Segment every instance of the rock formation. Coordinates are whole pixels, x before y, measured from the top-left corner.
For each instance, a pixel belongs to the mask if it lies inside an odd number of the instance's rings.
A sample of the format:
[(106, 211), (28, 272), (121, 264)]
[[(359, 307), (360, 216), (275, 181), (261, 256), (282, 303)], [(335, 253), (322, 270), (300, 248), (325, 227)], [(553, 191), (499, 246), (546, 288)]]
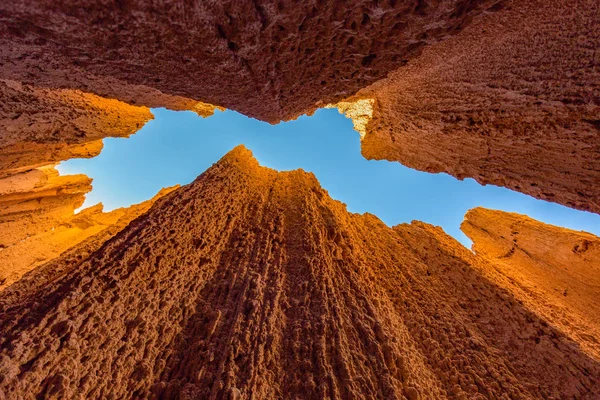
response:
[(164, 189), (154, 199), (126, 208), (103, 213), (101, 204), (83, 211), (75, 216), (74, 211), (83, 204), (87, 193), (92, 190), (91, 179), (84, 175), (73, 175), (61, 176), (53, 166), (46, 166), (0, 178), (0, 290), (20, 278), (24, 273), (53, 258), (78, 243), (112, 226), (123, 228), (132, 220), (146, 211), (156, 199), (174, 189)]
[(356, 98), (373, 100), (374, 108), (362, 145), (362, 153), (366, 158), (399, 161), (409, 167), (430, 172), (446, 172), (460, 179), (471, 177), (481, 183), (502, 186), (542, 199), (596, 213), (600, 213), (600, 65), (597, 53), (600, 46), (600, 2), (593, 0), (508, 0), (495, 7), (496, 12), (480, 16), (457, 35), (426, 47), (420, 56), (372, 86), (359, 92)]
[(532, 312), (471, 264), (479, 257), (462, 258), (462, 251), (470, 253), (439, 229), (422, 223), (406, 224), (390, 229), (374, 216), (348, 213), (343, 204), (331, 199), (312, 174), (301, 171), (279, 172), (261, 167), (246, 149), (237, 147), (193, 182), (159, 199), (150, 210), (94, 252), (84, 245), (27, 275), (0, 293), (0, 392), (7, 398), (346, 398), (591, 398), (600, 396), (600, 364), (544, 319)]
[(85, 199), (85, 194), (91, 190), (91, 179), (84, 175), (77, 175), (59, 176), (58, 172), (51, 166), (36, 169), (8, 177), (0, 180), (0, 248), (7, 248), (29, 237), (51, 229), (72, 216), (75, 210), (81, 206)]
[[(599, 67), (596, 49), (600, 47), (599, 3), (595, 0), (430, 0), (270, 1), (151, 2), (136, 0), (114, 3), (41, 0), (17, 0), (0, 3), (0, 78), (16, 80), (39, 87), (77, 89), (139, 105), (184, 109), (197, 108), (197, 100), (219, 105), (271, 122), (293, 118), (327, 104), (357, 100), (373, 102), (372, 121), (364, 128), (363, 154), (368, 158), (397, 160), (413, 168), (433, 172), (445, 171), (459, 178), (469, 177), (579, 209), (600, 212)], [(210, 112), (213, 106), (201, 103)]]
[[(49, 194), (47, 189), (42, 192), (33, 190), (29, 192), (19, 192), (9, 197), (0, 194), (0, 249), (0, 290), (18, 280), (23, 274), (48, 261), (93, 236), (98, 247), (129, 224), (134, 219), (146, 212), (157, 199), (177, 188), (177, 187), (162, 189), (153, 199), (125, 208), (121, 208), (105, 213), (101, 203), (85, 209), (76, 215), (73, 211), (82, 204), (85, 192), (75, 191), (65, 197), (65, 181), (81, 181), (89, 183), (89, 178), (79, 176), (53, 177), (60, 182), (58, 192)], [(49, 209), (44, 206), (48, 202), (55, 207)], [(88, 183), (84, 189), (91, 189)], [(34, 207), (29, 206), (31, 202), (35, 203)]]
[[(499, 0), (447, 0), (442, 2), (353, 0), (349, 1), (234, 1), (186, 2), (166, 1), (155, 3), (134, 0), (118, 4), (68, 0), (57, 3), (52, 0), (17, 0), (1, 4), (3, 28), (0, 32), (0, 75), (6, 78), (51, 87), (69, 87), (123, 100), (135, 99), (137, 103), (151, 106), (134, 86), (159, 89), (163, 93), (198, 99), (232, 109), (271, 122), (289, 119), (316, 108), (316, 103), (336, 102), (383, 77), (429, 44), (454, 34), (475, 15), (494, 4)], [(123, 97), (124, 87), (132, 93)]]
[[(152, 200), (125, 210), (116, 210), (110, 213), (103, 213), (101, 204), (74, 217), (74, 210), (83, 204), (85, 194), (91, 190), (91, 179), (83, 175), (59, 176), (53, 165), (69, 158), (93, 157), (99, 154), (103, 146), (102, 139), (106, 137), (127, 137), (140, 129), (153, 116), (147, 107), (133, 106), (117, 100), (104, 98), (77, 90), (40, 88), (9, 80), (0, 80), (0, 250), (0, 290), (17, 279), (25, 272), (49, 260), (75, 244), (115, 224), (123, 229), (130, 220), (141, 214), (152, 204)], [(186, 106), (202, 116), (212, 115), (215, 107), (186, 99)]]
[(321, 189), (314, 176), (302, 171), (278, 172), (259, 166), (246, 149), (236, 148), (191, 184), (130, 208), (103, 214), (101, 204), (74, 216), (92, 182), (83, 175), (59, 176), (53, 166), (64, 159), (98, 155), (105, 137), (128, 137), (153, 117), (148, 107), (165, 107), (211, 115), (217, 104), (272, 123), (333, 105), (353, 120), (366, 158), (396, 160), (410, 167), (506, 187), (575, 208), (600, 213), (600, 23), (600, 3), (595, 0), (491, 0), (211, 1), (199, 2), (123, 0), (115, 2), (17, 0), (0, 2), (0, 398), (421, 398), (600, 398), (599, 237), (542, 224), (523, 216), (481, 209), (470, 210), (462, 227), (474, 242), (474, 254), (436, 227), (418, 222), (389, 228), (372, 215), (353, 215)]
[(488, 273), (498, 278), (493, 278), (499, 286), (504, 287), (538, 314), (543, 316), (577, 341), (598, 360), (600, 360), (600, 267), (600, 238), (589, 233), (574, 231), (541, 223), (526, 216), (512, 213), (476, 208), (468, 212), (461, 228), (473, 241), (473, 250), (487, 260), (492, 268)]
[(77, 90), (62, 89), (58, 90), (42, 89), (12, 81), (0, 81), (0, 177), (6, 176), (72, 158), (92, 157), (98, 155), (102, 147), (102, 139), (106, 137), (127, 137), (134, 133), (153, 117), (148, 108), (132, 106), (116, 100), (107, 99)]

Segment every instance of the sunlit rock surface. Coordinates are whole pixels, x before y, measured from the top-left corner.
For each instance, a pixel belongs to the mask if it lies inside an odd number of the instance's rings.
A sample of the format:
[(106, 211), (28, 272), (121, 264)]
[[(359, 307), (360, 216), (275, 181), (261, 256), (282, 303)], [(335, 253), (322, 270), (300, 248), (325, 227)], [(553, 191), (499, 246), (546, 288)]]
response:
[(515, 299), (511, 293), (490, 280), (471, 264), (479, 259), (438, 228), (415, 222), (390, 229), (374, 216), (348, 213), (344, 205), (331, 199), (312, 174), (303, 171), (279, 172), (261, 167), (246, 149), (239, 146), (190, 184), (159, 199), (149, 211), (90, 255), (90, 247), (72, 252), (32, 272), (0, 293), (0, 391), (8, 398), (118, 398), (129, 397), (152, 398), (436, 398), (594, 398), (600, 395), (600, 366), (567, 337)]
[(122, 102), (75, 90), (62, 89), (54, 90), (38, 88), (13, 81), (0, 81), (0, 177), (73, 158), (85, 158), (97, 156), (102, 148), (101, 138), (110, 137), (127, 137), (139, 130), (153, 116), (147, 107), (132, 106)]
[(591, 234), (548, 225), (519, 214), (476, 208), (468, 212), (461, 228), (473, 241), (473, 250), (493, 265), (492, 273), (499, 277), (496, 282), (509, 290), (537, 313), (544, 316), (563, 331), (581, 343), (584, 348), (600, 361), (600, 238)]
[(327, 108), (337, 108), (340, 113), (352, 120), (354, 130), (358, 132), (361, 140), (365, 137), (370, 122), (373, 117), (375, 99), (358, 99), (350, 102), (344, 101), (334, 104), (326, 105)]
[(8, 177), (0, 180), (0, 247), (7, 248), (29, 237), (48, 230), (58, 225), (66, 219), (71, 217), (76, 209), (82, 205), (85, 199), (85, 194), (91, 190), (91, 179), (84, 175), (73, 175), (61, 176), (53, 167), (49, 166), (36, 169)]
[[(45, 89), (10, 80), (0, 80), (0, 250), (0, 289), (13, 282), (27, 271), (51, 259), (76, 244), (116, 223), (123, 229), (128, 221), (139, 215), (149, 207), (152, 201), (124, 210), (116, 210), (110, 213), (103, 213), (101, 206), (86, 211), (74, 217), (74, 210), (82, 205), (86, 194), (91, 190), (91, 179), (83, 175), (59, 176), (53, 165), (61, 161), (73, 158), (85, 158), (97, 156), (102, 148), (102, 139), (108, 137), (127, 137), (135, 133), (153, 116), (147, 107), (133, 106), (118, 100), (105, 98), (92, 94), (70, 89)], [(215, 107), (184, 98), (182, 105), (202, 116), (212, 115)]]
[[(0, 291), (19, 279), (23, 274), (48, 261), (93, 236), (99, 246), (112, 236), (104, 232), (109, 228), (113, 235), (125, 227), (134, 219), (146, 212), (157, 199), (177, 188), (175, 187), (163, 189), (153, 199), (125, 208), (121, 208), (104, 213), (102, 203), (86, 209), (74, 215), (74, 210), (81, 205), (86, 191), (91, 190), (88, 177), (79, 175), (77, 176), (54, 177), (55, 181), (61, 181), (57, 189), (52, 189), (52, 182), (42, 184), (42, 190), (33, 189), (13, 192), (9, 195), (0, 194), (0, 285)], [(71, 189), (64, 182), (72, 183), (74, 181), (83, 181), (85, 186)], [(35, 170), (25, 175), (31, 175), (39, 170)], [(0, 179), (0, 185), (4, 182)]]

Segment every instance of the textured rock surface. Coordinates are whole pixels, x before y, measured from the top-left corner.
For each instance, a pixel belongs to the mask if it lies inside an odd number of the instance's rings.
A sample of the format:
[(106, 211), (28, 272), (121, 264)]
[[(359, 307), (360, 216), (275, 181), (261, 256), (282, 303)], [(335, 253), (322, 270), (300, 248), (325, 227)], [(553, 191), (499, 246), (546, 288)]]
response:
[(85, 194), (91, 190), (91, 179), (84, 175), (75, 175), (59, 176), (58, 172), (51, 166), (36, 169), (8, 177), (0, 180), (0, 248), (6, 248), (29, 237), (48, 230), (58, 225), (72, 216), (75, 210), (81, 206), (85, 199)]
[(101, 139), (108, 137), (127, 137), (138, 130), (153, 117), (148, 108), (132, 106), (116, 100), (112, 100), (76, 90), (58, 90), (40, 89), (13, 81), (0, 81), (0, 177), (73, 158), (92, 157), (98, 155), (102, 147)]
[(362, 145), (362, 153), (367, 158), (399, 161), (412, 168), (432, 172), (446, 172), (459, 178), (472, 177), (481, 183), (503, 186), (540, 198), (584, 210), (600, 213), (600, 63), (597, 50), (600, 46), (600, 3), (595, 0), (509, 0), (474, 21), (460, 33), (447, 40), (427, 47), (420, 56), (371, 87), (359, 92), (358, 97), (372, 99), (376, 105)]
[[(0, 290), (18, 280), (23, 274), (48, 261), (58, 256), (65, 251), (94, 236), (98, 246), (111, 237), (103, 232), (109, 228), (113, 235), (128, 225), (131, 221), (147, 211), (157, 199), (177, 188), (177, 187), (162, 189), (153, 199), (125, 208), (121, 208), (105, 213), (101, 204), (88, 208), (75, 215), (72, 208), (65, 205), (64, 209), (65, 213), (42, 223), (37, 219), (34, 224), (28, 223), (24, 225), (23, 221), (31, 219), (31, 215), (19, 215), (16, 221), (7, 222), (15, 215), (7, 215), (5, 208), (0, 215), (0, 228), (3, 232), (2, 239), (7, 236), (0, 253)], [(34, 213), (43, 213), (44, 210), (36, 209)]]
[(363, 154), (368, 158), (395, 160), (413, 168), (433, 172), (445, 171), (459, 178), (469, 177), (584, 210), (600, 212), (600, 88), (599, 64), (596, 49), (600, 47), (599, 3), (595, 0), (505, 0), (303, 1), (211, 1), (207, 2), (145, 1), (106, 2), (35, 0), (18, 0), (0, 3), (0, 76), (42, 87), (79, 89), (134, 104), (177, 109), (199, 109), (211, 114), (213, 107), (190, 99), (199, 99), (275, 123), (341, 100), (362, 100), (374, 103), (373, 118), (367, 129), (364, 119), (356, 126), (369, 133), (363, 142)]
[[(9, 80), (0, 80), (0, 250), (0, 289), (11, 283), (28, 270), (54, 257), (73, 245), (115, 224), (123, 228), (127, 222), (147, 209), (152, 201), (124, 210), (120, 210), (105, 214), (100, 207), (84, 211), (83, 215), (73, 216), (74, 210), (82, 205), (86, 193), (91, 190), (91, 180), (83, 175), (59, 176), (52, 164), (71, 158), (93, 157), (99, 154), (102, 148), (102, 139), (106, 137), (127, 137), (137, 131), (153, 116), (147, 107), (133, 106), (117, 100), (104, 98), (77, 90), (65, 89), (43, 89)], [(185, 99), (181, 104), (203, 116), (210, 116), (215, 107)]]
[(123, 3), (39, 0), (32, 1), (16, 0), (0, 5), (0, 76), (38, 85), (75, 88), (123, 100), (151, 106), (152, 96), (139, 95), (138, 85), (223, 106), (271, 122), (292, 118), (302, 113), (315, 109), (315, 105), (336, 102), (383, 77), (428, 44), (452, 35), (461, 29), (470, 19), (498, 0), (390, 1), (355, 0), (351, 1), (210, 1), (206, 2), (148, 1), (132, 0)]
[(507, 396), (514, 398), (593, 398), (600, 395), (600, 365), (554, 328), (521, 305), (506, 291), (485, 278), (457, 249), (469, 252), (436, 228), (419, 222), (390, 229), (374, 216), (352, 214), (320, 188), (314, 176), (303, 171), (279, 172), (260, 167), (247, 150), (238, 147), (189, 185), (159, 199), (149, 211), (90, 255), (93, 246), (82, 245), (59, 259), (36, 270), (0, 293), (0, 390), (7, 398), (125, 398), (384, 398), (489, 398)]
[(498, 284), (505, 287), (529, 305), (533, 310), (549, 319), (564, 332), (581, 343), (584, 348), (600, 361), (600, 238), (589, 233), (574, 231), (541, 223), (523, 215), (479, 208), (468, 211), (461, 228), (473, 241), (473, 250), (490, 262), (503, 279), (495, 279)]

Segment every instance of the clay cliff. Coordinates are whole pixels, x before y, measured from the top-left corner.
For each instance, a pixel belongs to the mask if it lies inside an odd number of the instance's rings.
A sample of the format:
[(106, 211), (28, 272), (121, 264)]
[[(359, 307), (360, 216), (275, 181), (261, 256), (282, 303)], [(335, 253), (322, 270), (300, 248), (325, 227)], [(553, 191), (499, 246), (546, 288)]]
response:
[[(102, 139), (108, 137), (127, 137), (136, 132), (153, 116), (147, 107), (133, 106), (123, 102), (71, 89), (45, 89), (10, 80), (0, 80), (0, 250), (0, 289), (12, 283), (29, 270), (53, 258), (74, 245), (114, 225), (124, 228), (130, 220), (138, 216), (152, 204), (153, 200), (125, 209), (103, 214), (101, 204), (76, 216), (73, 211), (82, 205), (86, 194), (91, 190), (91, 179), (83, 175), (60, 176), (54, 168), (55, 163), (72, 158), (93, 157), (99, 154), (103, 146)], [(206, 116), (213, 114), (214, 107), (194, 102), (188, 103), (199, 115)]]
[(139, 130), (153, 116), (148, 108), (134, 106), (115, 100), (107, 99), (77, 90), (60, 89), (56, 90), (42, 89), (12, 81), (0, 81), (0, 177), (3, 177), (72, 158), (85, 158), (97, 156), (102, 148), (102, 139), (106, 137), (127, 137)]
[[(108, 137), (127, 137), (135, 133), (153, 116), (147, 107), (133, 106), (123, 102), (71, 89), (46, 89), (9, 80), (0, 80), (0, 250), (0, 289), (18, 279), (23, 273), (61, 253), (71, 246), (115, 224), (123, 227), (133, 218), (149, 207), (153, 200), (128, 209), (103, 214), (101, 204), (74, 217), (74, 210), (82, 205), (86, 194), (91, 190), (91, 179), (83, 175), (60, 176), (53, 166), (58, 162), (72, 158), (85, 158), (97, 156), (103, 147), (102, 139)], [(186, 106), (202, 116), (212, 115), (215, 107), (201, 103), (187, 101)]]
[(396, 160), (410, 167), (431, 172), (445, 171), (459, 178), (469, 177), (583, 210), (600, 212), (599, 83), (597, 49), (600, 45), (599, 3), (594, 0), (499, 0), (311, 1), (307, 2), (269, 1), (152, 2), (133, 0), (114, 4), (80, 1), (20, 0), (0, 3), (0, 77), (39, 87), (76, 89), (138, 105), (190, 110), (201, 100), (210, 113), (214, 103), (272, 123), (292, 118), (332, 103), (366, 100), (372, 103), (371, 122), (360, 122), (364, 131), (363, 152), (366, 158)]
[(130, 0), (115, 2), (19, 0), (0, 3), (0, 398), (440, 398), (600, 398), (599, 290), (600, 238), (546, 225), (522, 216), (478, 208), (468, 213), (462, 228), (474, 241), (473, 254), (435, 226), (419, 222), (389, 228), (372, 215), (351, 214), (321, 188), (313, 175), (302, 171), (278, 172), (260, 166), (247, 150), (237, 147), (193, 183), (130, 208), (104, 213), (101, 204), (74, 215), (92, 185), (84, 175), (59, 176), (53, 165), (65, 159), (98, 155), (105, 137), (128, 137), (153, 117), (147, 106), (192, 111), (207, 117), (220, 105), (275, 124), (324, 107), (336, 107), (355, 122), (365, 158), (399, 161), (410, 167), (501, 186), (579, 209), (600, 213), (600, 80), (597, 50), (600, 46), (600, 4), (593, 0), (565, 0), (245, 1), (191, 2)]
[(600, 361), (600, 263), (600, 238), (589, 233), (571, 230), (545, 224), (523, 215), (479, 208), (468, 211), (461, 228), (473, 241), (473, 251), (489, 262), (491, 269), (487, 272), (497, 276), (496, 282), (523, 301), (538, 314), (544, 316), (564, 332), (576, 340)]
[[(471, 18), (497, 2), (497, 0), (389, 1), (354, 0), (350, 1), (217, 1), (184, 3), (175, 1), (149, 2), (136, 0), (118, 4), (74, 1), (17, 0), (0, 5), (2, 27), (0, 34), (0, 74), (6, 78), (49, 87), (69, 87), (127, 101), (132, 98), (150, 107), (132, 86), (154, 88), (165, 94), (183, 96), (222, 106), (270, 122), (278, 122), (315, 109), (317, 103), (337, 102), (383, 77), (429, 44), (452, 35), (461, 29)], [(123, 97), (123, 84), (133, 95)]]
[(85, 194), (92, 190), (91, 179), (84, 175), (74, 175), (62, 176), (51, 166), (35, 169), (5, 178), (0, 179), (0, 239), (0, 248), (7, 248), (33, 235), (46, 231), (59, 224), (66, 219), (71, 217), (76, 209), (82, 205), (85, 199)]
[[(342, 203), (332, 200), (313, 175), (304, 171), (278, 172), (260, 166), (247, 150), (239, 146), (190, 184), (157, 200), (150, 210), (96, 250), (84, 245), (33, 271), (0, 293), (0, 392), (7, 398), (289, 398), (515, 398), (594, 398), (600, 396), (600, 364), (545, 319), (526, 308), (508, 291), (486, 277), (473, 264), (478, 258), (435, 227), (421, 223), (405, 224), (391, 229), (374, 216), (348, 213)], [(461, 257), (463, 250), (472, 258)]]
[[(98, 246), (124, 228), (134, 219), (146, 212), (157, 199), (179, 187), (164, 188), (151, 199), (125, 208), (121, 208), (108, 212), (103, 212), (103, 205), (100, 203), (74, 214), (75, 209), (83, 203), (85, 193), (90, 190), (89, 177), (79, 176), (51, 177), (56, 181), (60, 181), (58, 191), (49, 193), (49, 183), (45, 185), (46, 189), (42, 191), (17, 192), (10, 195), (0, 194), (0, 267), (0, 291), (19, 279), (23, 274), (57, 257), (62, 253), (91, 238)], [(75, 180), (81, 180), (87, 183), (81, 192), (76, 189), (73, 194), (65, 195), (65, 181), (71, 182)], [(54, 206), (47, 209), (46, 204)], [(40, 171), (35, 169), (30, 174)]]
[(600, 3), (596, 1), (556, 0), (510, 0), (498, 4), (492, 13), (483, 14), (453, 37), (426, 47), (421, 55), (370, 87), (358, 92), (354, 99), (368, 99), (373, 102), (373, 111), (362, 142), (362, 153), (366, 158), (398, 161), (409, 167), (430, 172), (446, 172), (460, 179), (471, 177), (480, 183), (502, 186), (545, 200), (596, 213), (600, 213), (600, 66), (596, 50), (600, 47)]
[[(64, 89), (49, 89), (37, 87), (10, 80), (0, 80), (0, 178), (6, 177), (73, 158), (88, 158), (97, 156), (103, 147), (102, 139), (109, 137), (128, 137), (138, 131), (153, 115), (146, 106), (133, 106), (121, 101), (105, 98), (78, 90)], [(205, 117), (212, 115), (216, 107), (207, 104), (187, 101), (181, 106)]]

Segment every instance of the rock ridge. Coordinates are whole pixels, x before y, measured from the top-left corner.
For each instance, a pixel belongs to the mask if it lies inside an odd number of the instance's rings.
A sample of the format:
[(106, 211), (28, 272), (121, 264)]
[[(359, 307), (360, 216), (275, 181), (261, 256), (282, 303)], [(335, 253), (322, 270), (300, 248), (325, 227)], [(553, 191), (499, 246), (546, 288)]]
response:
[(71, 175), (61, 176), (53, 166), (46, 166), (0, 179), (0, 290), (16, 281), (26, 272), (52, 259), (73, 246), (111, 227), (122, 229), (132, 220), (143, 213), (161, 196), (175, 189), (175, 187), (162, 189), (154, 198), (139, 204), (105, 213), (101, 203), (75, 214), (75, 210), (82, 206), (87, 193), (92, 190), (91, 179), (84, 175)]
[(519, 302), (509, 292), (486, 277), (473, 264), (481, 260), (437, 228), (419, 222), (389, 228), (374, 216), (348, 213), (343, 203), (331, 199), (312, 174), (301, 171), (279, 172), (261, 167), (248, 150), (239, 146), (189, 184), (157, 200), (149, 211), (94, 251), (76, 249), (36, 270), (0, 293), (0, 390), (5, 396), (19, 398), (133, 397), (154, 398), (427, 398), (484, 398), (508, 396), (519, 398), (594, 398), (600, 394), (600, 365), (574, 342)]
[(543, 315), (566, 334), (578, 341), (584, 349), (600, 361), (600, 307), (597, 300), (600, 296), (600, 238), (590, 233), (548, 225), (519, 214), (481, 208), (474, 208), (467, 213), (461, 228), (473, 242), (473, 251), (489, 262), (500, 286), (506, 287), (539, 315)]
[[(133, 0), (122, 6), (75, 0), (16, 0), (0, 4), (0, 78), (42, 91), (77, 90), (135, 105), (191, 110), (210, 116), (216, 104), (274, 124), (334, 103), (353, 120), (363, 139), (360, 147), (365, 158), (393, 160), (426, 172), (446, 172), (460, 179), (470, 177), (482, 184), (493, 184), (582, 210), (600, 213), (599, 68), (596, 49), (600, 47), (597, 0), (517, 0), (371, 1), (225, 1), (189, 4), (170, 0), (157, 4)], [(99, 152), (99, 142), (65, 150), (61, 140), (48, 147), (32, 145), (10, 149), (11, 164), (25, 152), (32, 162), (52, 151), (57, 159), (73, 154), (90, 156)], [(25, 98), (20, 101), (44, 102)]]

